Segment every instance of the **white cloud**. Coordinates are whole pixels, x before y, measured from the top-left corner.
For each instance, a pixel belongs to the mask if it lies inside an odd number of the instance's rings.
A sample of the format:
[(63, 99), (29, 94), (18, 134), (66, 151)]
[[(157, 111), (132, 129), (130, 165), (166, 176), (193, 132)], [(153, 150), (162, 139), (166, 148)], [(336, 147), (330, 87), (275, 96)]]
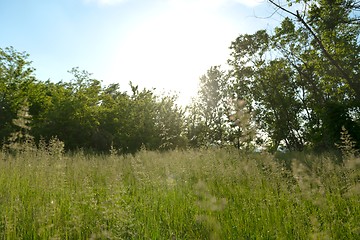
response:
[(234, 0), (234, 1), (247, 6), (250, 7), (255, 7), (265, 2), (263, 1), (265, 0)]
[(103, 6), (107, 6), (119, 4), (124, 2), (128, 0), (82, 0), (86, 3), (93, 3)]

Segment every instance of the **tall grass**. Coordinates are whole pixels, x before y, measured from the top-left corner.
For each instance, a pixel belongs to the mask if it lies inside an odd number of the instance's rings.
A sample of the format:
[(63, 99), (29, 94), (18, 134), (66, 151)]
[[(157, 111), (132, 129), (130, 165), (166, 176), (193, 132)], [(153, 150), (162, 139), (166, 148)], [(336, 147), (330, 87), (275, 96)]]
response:
[(0, 152), (0, 239), (6, 239), (360, 239), (360, 166), (358, 158), (352, 157), (341, 163), (335, 163), (332, 156), (316, 156), (301, 154), (295, 154), (279, 157), (266, 154), (246, 154), (228, 150), (214, 150), (176, 151), (164, 153), (150, 152), (144, 150), (134, 156), (100, 155), (86, 155), (81, 152), (72, 155), (52, 154), (43, 150), (20, 153), (14, 156)]

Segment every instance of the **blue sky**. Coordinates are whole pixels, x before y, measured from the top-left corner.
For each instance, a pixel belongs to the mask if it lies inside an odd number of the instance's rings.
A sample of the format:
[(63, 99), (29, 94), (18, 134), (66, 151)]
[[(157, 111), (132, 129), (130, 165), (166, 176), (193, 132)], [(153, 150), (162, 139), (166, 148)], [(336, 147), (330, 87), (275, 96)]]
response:
[(212, 65), (226, 65), (226, 61), (229, 56), (229, 45), (239, 34), (252, 33), (259, 29), (270, 29), (278, 23), (272, 19), (260, 18), (269, 16), (274, 11), (268, 3), (260, 0), (31, 0), (0, 0), (0, 47), (13, 46), (16, 50), (28, 52), (36, 70), (36, 75), (40, 80), (65, 81), (72, 79), (67, 71), (77, 66), (92, 73), (94, 78), (102, 80), (104, 84), (119, 83), (123, 90), (128, 90), (129, 81), (147, 88), (156, 88), (159, 92), (168, 91), (179, 92), (181, 103), (188, 103), (196, 93), (199, 79)]

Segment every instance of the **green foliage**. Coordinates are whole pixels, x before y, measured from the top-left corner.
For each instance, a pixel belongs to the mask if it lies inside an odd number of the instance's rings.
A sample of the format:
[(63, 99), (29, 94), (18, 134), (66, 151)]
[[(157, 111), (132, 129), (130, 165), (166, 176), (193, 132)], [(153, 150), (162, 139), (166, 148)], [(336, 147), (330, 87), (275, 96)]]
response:
[(200, 106), (196, 104), (192, 104), (192, 105), (187, 107), (187, 115), (185, 120), (186, 132), (186, 138), (187, 136), (189, 146), (193, 148), (199, 148), (208, 144), (207, 143), (206, 135), (208, 131), (206, 127), (200, 114)]
[[(28, 54), (16, 52), (13, 48), (1, 49), (0, 68), (0, 137), (5, 140), (10, 138), (13, 143), (20, 133), (17, 128), (21, 122), (26, 120), (25, 115), (15, 120), (18, 126), (12, 124), (18, 113), (26, 110), (32, 117), (31, 129), (23, 124), (19, 127), (25, 129), (28, 135), (34, 136), (37, 143), (42, 139), (46, 142), (50, 141), (55, 136), (64, 143), (67, 150), (83, 149), (87, 150), (105, 152), (109, 151), (112, 146), (124, 153), (134, 153), (144, 146), (149, 149), (169, 150), (179, 147), (185, 147), (186, 141), (183, 135), (183, 111), (176, 103), (176, 96), (157, 96), (150, 90), (139, 91), (137, 86), (131, 86), (133, 90), (133, 95), (121, 91), (116, 83), (103, 88), (100, 81), (92, 78), (90, 73), (75, 67), (68, 72), (73, 75), (73, 79), (67, 82), (54, 83), (50, 81), (42, 82), (37, 82), (32, 74), (34, 69), (30, 67), (31, 62), (26, 61)], [(26, 109), (22, 109), (25, 99), (27, 102)]]
[(184, 134), (184, 112), (181, 107), (176, 104), (177, 96), (163, 96), (157, 101), (156, 105), (157, 105), (155, 113), (156, 115), (154, 119), (153, 119), (155, 127), (156, 133), (157, 135), (159, 132), (159, 143), (152, 149), (168, 150), (178, 148), (185, 148), (187, 143)]
[[(119, 84), (104, 86), (87, 71), (74, 68), (69, 71), (74, 77), (68, 81), (55, 83), (50, 81), (41, 82), (36, 79), (27, 54), (18, 52), (11, 47), (0, 50), (0, 138), (3, 142), (10, 138), (19, 138), (17, 126), (12, 123), (15, 118), (18, 124), (25, 119), (17, 116), (26, 99), (28, 105), (26, 111), (32, 116), (31, 127), (27, 129), (27, 134), (33, 136), (37, 146), (41, 140), (48, 142), (55, 136), (63, 143), (66, 150), (82, 150), (108, 153), (111, 149), (119, 153), (135, 153), (141, 149), (165, 151), (178, 148), (220, 146), (235, 145), (238, 149), (256, 150), (258, 145), (266, 143), (269, 151), (275, 151), (284, 146), (288, 150), (302, 151), (309, 148), (316, 151), (332, 149), (341, 142), (341, 127), (346, 127), (348, 133), (356, 143), (355, 148), (360, 149), (360, 49), (358, 37), (360, 32), (359, 19), (356, 14), (360, 8), (355, 0), (344, 0), (286, 1), (289, 6), (270, 0), (270, 4), (287, 15), (271, 34), (262, 29), (252, 34), (243, 34), (236, 38), (229, 48), (232, 50), (229, 61), (230, 69), (226, 72), (218, 66), (211, 67), (201, 79), (197, 98), (184, 110), (176, 104), (177, 96), (157, 96), (154, 90), (142, 89), (130, 83), (131, 93), (121, 91)], [(237, 104), (243, 101), (247, 103), (242, 108)]]
[(359, 65), (360, 48), (358, 38), (360, 31), (360, 26), (358, 18), (354, 17), (358, 7), (354, 1), (299, 1), (295, 3), (304, 5), (303, 11), (290, 12), (292, 8), (286, 8), (280, 3), (269, 1), (273, 5), (290, 16), (286, 17), (271, 35), (262, 30), (250, 35), (246, 34), (238, 37), (231, 45), (232, 52), (230, 60), (233, 90), (240, 99), (244, 99), (250, 103), (256, 113), (256, 121), (260, 129), (270, 137), (272, 142), (271, 148), (276, 150), (280, 144), (284, 144), (288, 150), (301, 150), (307, 147), (317, 150), (332, 149), (340, 139), (341, 126), (346, 126), (349, 130), (349, 134), (358, 142), (359, 130), (360, 76)]
[(197, 98), (193, 99), (191, 106), (188, 107), (187, 126), (187, 136), (189, 140), (190, 146), (195, 147), (210, 145), (224, 146), (228, 144), (231, 138), (229, 132), (231, 128), (229, 118), (229, 114), (231, 107), (228, 103), (230, 98), (228, 76), (225, 71), (221, 70), (220, 66), (214, 66), (209, 69), (206, 75), (203, 75), (200, 79), (200, 84)]
[(32, 89), (34, 85), (35, 79), (33, 75), (34, 69), (30, 66), (31, 62), (27, 60), (29, 54), (18, 52), (13, 47), (2, 49), (0, 47), (0, 139), (3, 140), (7, 139), (11, 133), (17, 131), (11, 121), (16, 118), (17, 114), (23, 103), (27, 99), (30, 101)]

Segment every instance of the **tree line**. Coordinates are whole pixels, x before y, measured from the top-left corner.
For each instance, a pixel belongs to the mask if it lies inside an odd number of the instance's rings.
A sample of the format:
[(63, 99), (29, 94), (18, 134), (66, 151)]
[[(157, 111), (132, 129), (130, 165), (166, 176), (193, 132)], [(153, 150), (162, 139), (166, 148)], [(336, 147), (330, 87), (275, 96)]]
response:
[(26, 104), (31, 119), (29, 127), (30, 134), (38, 142), (42, 139), (47, 141), (55, 136), (64, 143), (67, 150), (84, 149), (89, 149), (97, 151), (107, 151), (112, 147), (120, 150), (125, 153), (134, 153), (142, 147), (149, 149), (169, 149), (184, 145), (183, 128), (183, 110), (175, 104), (176, 97), (172, 96), (156, 96), (153, 91), (145, 89), (141, 90), (136, 86), (131, 85), (132, 93), (122, 92), (118, 84), (112, 84), (104, 87), (99, 80), (93, 79), (87, 71), (74, 68), (69, 72), (73, 75), (73, 79), (67, 82), (54, 83), (50, 81), (43, 82), (36, 79), (34, 75), (34, 70), (30, 65), (27, 54), (18, 52), (11, 48), (1, 49), (0, 115), (0, 134), (4, 145), (11, 133), (18, 131), (19, 126), (14, 123), (13, 119), (17, 119), (19, 110)]
[[(290, 150), (327, 150), (332, 149), (341, 142), (341, 132), (345, 130), (360, 148), (360, 76), (359, 72), (360, 48), (359, 44), (360, 20), (359, 16), (360, 4), (354, 0), (324, 0), (306, 1), (302, 0), (295, 3), (288, 1), (286, 6), (269, 0), (270, 5), (285, 15), (282, 21), (273, 31), (260, 30), (252, 34), (244, 34), (237, 37), (231, 44), (227, 70), (223, 70), (220, 66), (213, 66), (201, 77), (198, 94), (189, 105), (185, 107), (178, 106), (176, 95), (156, 95), (154, 90), (142, 89), (130, 83), (131, 92), (122, 91), (118, 83), (104, 86), (87, 71), (74, 68), (69, 71), (73, 78), (65, 82), (42, 81), (37, 79), (28, 54), (9, 47), (0, 50), (0, 143), (5, 146), (13, 134), (22, 129), (32, 137), (36, 144), (42, 139), (48, 141), (55, 136), (64, 143), (67, 150), (86, 149), (105, 152), (114, 147), (124, 153), (134, 153), (143, 147), (150, 150), (166, 150), (180, 148), (211, 146), (233, 146), (244, 149), (253, 149), (262, 146), (275, 152), (281, 145)], [(19, 118), (28, 119), (23, 125), (17, 123)]]

